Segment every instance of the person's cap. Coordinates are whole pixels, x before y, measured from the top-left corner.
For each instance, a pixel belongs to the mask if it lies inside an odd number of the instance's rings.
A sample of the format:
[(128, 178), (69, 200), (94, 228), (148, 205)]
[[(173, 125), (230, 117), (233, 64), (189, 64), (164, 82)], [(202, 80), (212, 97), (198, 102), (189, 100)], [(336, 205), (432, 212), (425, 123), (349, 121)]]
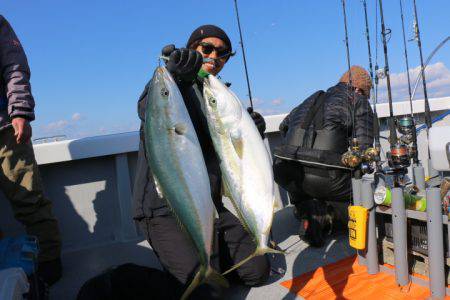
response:
[(363, 90), (365, 95), (370, 95), (370, 90), (372, 86), (372, 81), (369, 73), (364, 68), (355, 65), (351, 67), (349, 71), (345, 72), (341, 78), (340, 78), (339, 82), (347, 83), (348, 84), (350, 80), (350, 76), (349, 76), (351, 73), (351, 82), (353, 87)]
[(186, 46), (189, 48), (189, 47), (197, 41), (210, 37), (215, 37), (221, 39), (227, 46), (231, 54), (232, 50), (232, 47), (231, 42), (227, 34), (220, 28), (214, 25), (203, 25), (194, 30), (190, 36)]

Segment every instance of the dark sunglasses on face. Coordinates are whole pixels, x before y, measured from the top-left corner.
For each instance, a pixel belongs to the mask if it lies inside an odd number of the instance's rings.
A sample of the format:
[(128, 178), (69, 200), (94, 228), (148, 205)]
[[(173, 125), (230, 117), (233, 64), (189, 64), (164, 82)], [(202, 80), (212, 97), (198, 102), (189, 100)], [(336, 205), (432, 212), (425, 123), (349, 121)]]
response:
[(224, 58), (231, 54), (231, 53), (228, 48), (215, 47), (213, 44), (204, 42), (200, 42), (199, 44), (202, 48), (202, 52), (207, 55), (211, 54), (214, 50), (219, 58)]

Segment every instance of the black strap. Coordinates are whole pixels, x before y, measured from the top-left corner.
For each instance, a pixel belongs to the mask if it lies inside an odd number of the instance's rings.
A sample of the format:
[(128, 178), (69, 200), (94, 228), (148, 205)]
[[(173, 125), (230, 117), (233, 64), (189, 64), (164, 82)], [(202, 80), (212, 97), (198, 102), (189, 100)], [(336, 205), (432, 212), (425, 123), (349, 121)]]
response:
[[(315, 118), (317, 113), (320, 108), (323, 108), (323, 104), (325, 100), (326, 96), (325, 98), (326, 93), (323, 91), (319, 91), (318, 94), (308, 112), (302, 124), (302, 128), (304, 129), (308, 129)], [(323, 111), (321, 115), (322, 116), (321, 120), (317, 120), (320, 122), (323, 122)], [(318, 122), (315, 122), (315, 125), (318, 125)], [(318, 128), (316, 129), (320, 129), (322, 128)]]

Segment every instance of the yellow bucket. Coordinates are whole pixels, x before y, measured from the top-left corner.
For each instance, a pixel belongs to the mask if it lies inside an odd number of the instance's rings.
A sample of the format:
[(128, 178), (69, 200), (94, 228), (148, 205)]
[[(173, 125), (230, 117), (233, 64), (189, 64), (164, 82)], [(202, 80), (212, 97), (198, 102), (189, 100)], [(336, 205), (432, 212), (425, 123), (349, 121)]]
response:
[(362, 250), (365, 249), (366, 243), (366, 232), (368, 213), (368, 209), (361, 206), (349, 206), (348, 210), (349, 216), (348, 229), (349, 227), (349, 242), (350, 246), (358, 250)]

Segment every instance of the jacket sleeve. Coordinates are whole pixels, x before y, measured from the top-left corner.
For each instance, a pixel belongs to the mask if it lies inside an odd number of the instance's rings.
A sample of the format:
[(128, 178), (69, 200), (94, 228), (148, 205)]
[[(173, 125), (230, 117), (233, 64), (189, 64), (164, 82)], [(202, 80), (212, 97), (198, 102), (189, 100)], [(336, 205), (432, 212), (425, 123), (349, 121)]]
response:
[(373, 131), (373, 112), (371, 107), (368, 101), (364, 98), (360, 98), (357, 102), (355, 113), (355, 133), (358, 140), (362, 149), (365, 149), (372, 146), (374, 138)]
[(4, 82), (6, 94), (8, 101), (8, 113), (10, 118), (19, 117), (23, 117), (31, 121), (35, 119), (34, 110), (35, 103), (31, 92), (30, 79), (30, 71), (25, 53), (18, 39), (10, 25), (4, 17), (0, 15), (0, 62), (2, 81)]

